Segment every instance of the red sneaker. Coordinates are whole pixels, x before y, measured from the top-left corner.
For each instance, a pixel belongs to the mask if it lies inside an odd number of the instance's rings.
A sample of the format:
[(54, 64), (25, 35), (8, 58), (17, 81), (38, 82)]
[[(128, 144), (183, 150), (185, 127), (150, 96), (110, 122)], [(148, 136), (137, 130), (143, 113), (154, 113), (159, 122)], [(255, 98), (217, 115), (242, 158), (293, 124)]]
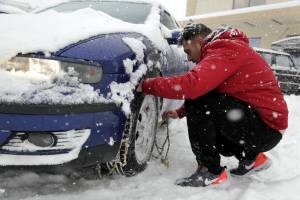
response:
[(259, 153), (255, 160), (253, 161), (246, 160), (240, 161), (238, 167), (234, 169), (230, 170), (230, 173), (234, 175), (240, 176), (248, 174), (246, 175), (248, 175), (254, 172), (262, 171), (263, 170), (268, 169), (271, 165), (271, 160), (263, 153)]

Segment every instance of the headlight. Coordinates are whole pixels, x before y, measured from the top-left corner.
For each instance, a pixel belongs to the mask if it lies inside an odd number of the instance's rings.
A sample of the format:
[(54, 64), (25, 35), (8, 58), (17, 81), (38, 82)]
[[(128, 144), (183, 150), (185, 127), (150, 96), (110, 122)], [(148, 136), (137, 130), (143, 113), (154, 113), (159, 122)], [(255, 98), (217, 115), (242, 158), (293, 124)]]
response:
[(99, 82), (102, 78), (103, 74), (102, 68), (99, 66), (95, 66), (87, 64), (76, 63), (63, 61), (47, 59), (34, 58), (26, 57), (15, 57), (10, 60), (6, 62), (0, 64), (0, 68), (9, 71), (24, 71), (22, 72), (34, 71), (34, 72), (46, 75), (52, 75), (56, 74), (61, 71), (67, 72), (71, 69), (77, 72), (76, 74), (81, 82), (86, 83), (95, 83)]

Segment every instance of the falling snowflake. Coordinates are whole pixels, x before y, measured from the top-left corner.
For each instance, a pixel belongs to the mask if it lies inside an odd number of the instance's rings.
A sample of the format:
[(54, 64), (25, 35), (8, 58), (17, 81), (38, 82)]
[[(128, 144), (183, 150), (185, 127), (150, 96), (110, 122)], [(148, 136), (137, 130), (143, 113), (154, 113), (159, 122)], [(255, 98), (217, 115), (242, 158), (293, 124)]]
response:
[(244, 157), (245, 159), (246, 155), (244, 151), (242, 151), (242, 157)]
[(227, 115), (228, 120), (234, 122), (238, 121), (242, 119), (244, 115), (243, 111), (240, 109), (232, 109), (228, 111), (226, 115)]
[(183, 89), (182, 88), (181, 85), (174, 85), (173, 88), (175, 91), (179, 91)]
[(275, 119), (278, 118), (279, 114), (279, 113), (276, 112), (272, 112), (273, 119), (274, 117)]

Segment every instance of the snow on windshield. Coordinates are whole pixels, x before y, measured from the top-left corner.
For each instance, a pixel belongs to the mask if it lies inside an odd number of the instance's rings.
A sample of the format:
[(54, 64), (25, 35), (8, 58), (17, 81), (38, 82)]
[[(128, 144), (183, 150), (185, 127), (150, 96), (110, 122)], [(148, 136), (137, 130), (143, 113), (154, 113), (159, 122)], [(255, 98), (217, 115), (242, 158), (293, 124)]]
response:
[(72, 12), (85, 8), (89, 8), (100, 11), (106, 13), (111, 16), (124, 21), (131, 23), (141, 24), (144, 23), (151, 10), (152, 5), (150, 4), (144, 3), (140, 3), (116, 1), (74, 1), (76, 2), (71, 2), (63, 3), (53, 7), (47, 8), (49, 9), (57, 11), (66, 13), (67, 12)]

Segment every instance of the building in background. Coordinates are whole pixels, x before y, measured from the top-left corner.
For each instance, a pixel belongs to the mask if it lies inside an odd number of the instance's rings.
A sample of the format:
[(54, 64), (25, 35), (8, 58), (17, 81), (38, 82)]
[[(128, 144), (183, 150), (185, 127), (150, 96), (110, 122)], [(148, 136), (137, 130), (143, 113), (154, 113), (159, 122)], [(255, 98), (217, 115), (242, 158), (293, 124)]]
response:
[(187, 0), (186, 18), (181, 21), (182, 26), (190, 22), (199, 23), (203, 23), (207, 25), (211, 28), (215, 28), (220, 25), (223, 24), (238, 28), (248, 35), (252, 46), (264, 48), (271, 48), (271, 44), (274, 42), (288, 37), (300, 35), (300, 1), (276, 0), (201, 0)]

